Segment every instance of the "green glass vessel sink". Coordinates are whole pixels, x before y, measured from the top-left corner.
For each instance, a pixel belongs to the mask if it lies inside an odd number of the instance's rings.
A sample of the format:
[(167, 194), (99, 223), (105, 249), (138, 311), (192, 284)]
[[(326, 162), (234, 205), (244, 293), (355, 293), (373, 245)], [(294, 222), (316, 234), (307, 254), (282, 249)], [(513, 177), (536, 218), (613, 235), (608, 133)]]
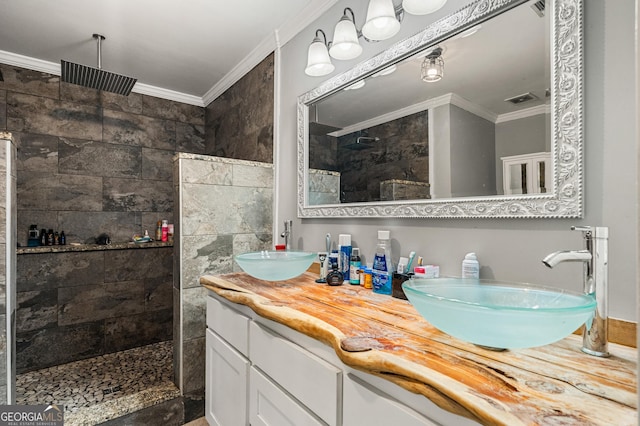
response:
[(241, 254), (235, 256), (235, 260), (242, 269), (248, 274), (256, 278), (271, 281), (278, 281), (290, 279), (298, 276), (305, 272), (316, 257), (316, 253), (296, 251), (262, 251)]
[(554, 288), (515, 283), (485, 280), (454, 278), (441, 278), (437, 279), (411, 279), (402, 284), (403, 289), (409, 301), (424, 318), (436, 328), (454, 337), (482, 346), (498, 349), (509, 349), (535, 347), (552, 343), (566, 337), (592, 318), (596, 305), (595, 298), (587, 295)]

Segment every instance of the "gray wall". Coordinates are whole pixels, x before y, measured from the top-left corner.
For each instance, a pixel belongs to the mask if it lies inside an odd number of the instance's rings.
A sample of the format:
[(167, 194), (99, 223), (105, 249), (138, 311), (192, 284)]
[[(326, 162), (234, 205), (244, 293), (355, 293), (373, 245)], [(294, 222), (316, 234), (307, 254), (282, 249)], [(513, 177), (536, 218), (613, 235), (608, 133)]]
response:
[(551, 118), (549, 114), (539, 114), (534, 116), (498, 123), (495, 125), (496, 143), (495, 153), (496, 161), (496, 180), (497, 190), (499, 194), (503, 194), (503, 171), (501, 157), (539, 152), (550, 152), (550, 123)]
[(451, 196), (458, 197), (496, 195), (495, 180), (495, 128), (493, 123), (454, 105), (448, 105), (451, 111), (450, 116), (451, 183)]
[[(282, 47), (280, 57), (281, 75), (277, 77), (282, 83), (279, 95), (280, 109), (277, 168), (276, 223), (289, 218), (294, 219), (294, 247), (317, 252), (324, 249), (324, 234), (350, 233), (367, 261), (371, 261), (378, 229), (389, 229), (391, 233), (393, 256), (397, 258), (414, 250), (428, 262), (440, 265), (442, 274), (459, 274), (462, 257), (469, 251), (477, 251), (482, 267), (481, 276), (543, 284), (581, 291), (582, 266), (578, 264), (564, 264), (552, 269), (545, 268), (539, 260), (554, 250), (581, 248), (582, 236), (569, 230), (571, 225), (591, 225), (608, 226), (610, 230), (609, 272), (610, 282), (610, 316), (636, 321), (636, 287), (638, 227), (637, 220), (638, 191), (636, 181), (637, 166), (635, 85), (634, 2), (604, 2), (597, 0), (585, 0), (585, 7), (585, 106), (585, 214), (582, 220), (548, 219), (544, 220), (502, 219), (437, 220), (429, 219), (328, 219), (304, 220), (296, 219), (296, 98), (321, 83), (324, 79), (308, 77), (303, 72), (307, 49), (317, 27), (330, 31), (346, 6), (353, 6), (357, 19), (366, 15), (365, 4), (355, 6), (341, 0), (319, 19)], [(400, 34), (391, 40), (372, 44), (364, 42), (364, 55), (353, 61), (335, 61), (336, 71), (329, 78), (370, 57), (402, 38), (412, 35), (431, 22), (457, 10), (460, 2), (449, 1), (442, 9), (430, 16), (405, 16)]]

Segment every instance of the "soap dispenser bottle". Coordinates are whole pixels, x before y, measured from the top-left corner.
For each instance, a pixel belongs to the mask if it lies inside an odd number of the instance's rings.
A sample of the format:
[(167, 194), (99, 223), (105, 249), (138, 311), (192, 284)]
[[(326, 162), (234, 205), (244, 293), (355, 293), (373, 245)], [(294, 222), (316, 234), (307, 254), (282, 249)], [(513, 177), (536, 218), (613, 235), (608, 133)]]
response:
[(392, 283), (393, 267), (389, 242), (390, 236), (389, 231), (378, 231), (378, 242), (374, 256), (373, 267), (373, 291), (377, 293), (391, 295), (392, 293)]

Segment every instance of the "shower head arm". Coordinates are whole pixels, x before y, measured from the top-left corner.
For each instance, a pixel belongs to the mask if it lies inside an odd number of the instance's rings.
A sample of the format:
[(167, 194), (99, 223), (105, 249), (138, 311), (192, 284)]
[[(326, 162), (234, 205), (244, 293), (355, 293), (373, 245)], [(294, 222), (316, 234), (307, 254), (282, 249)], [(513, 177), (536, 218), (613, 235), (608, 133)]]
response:
[(93, 34), (93, 38), (96, 39), (97, 43), (97, 68), (100, 69), (102, 68), (101, 63), (102, 63), (101, 58), (101, 44), (102, 40), (105, 40), (105, 37), (99, 34)]

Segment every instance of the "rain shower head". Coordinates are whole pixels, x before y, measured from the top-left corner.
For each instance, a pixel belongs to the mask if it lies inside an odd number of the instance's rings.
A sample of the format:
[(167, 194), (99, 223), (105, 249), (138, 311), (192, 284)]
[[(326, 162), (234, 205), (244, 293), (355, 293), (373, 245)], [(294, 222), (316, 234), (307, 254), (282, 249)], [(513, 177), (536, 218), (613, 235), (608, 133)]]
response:
[(93, 38), (97, 40), (97, 68), (87, 66), (61, 60), (61, 71), (62, 81), (68, 83), (75, 84), (99, 90), (106, 91), (128, 96), (136, 82), (137, 79), (114, 73), (107, 71), (101, 69), (102, 62), (101, 53), (101, 42), (106, 38), (99, 34), (93, 34)]

